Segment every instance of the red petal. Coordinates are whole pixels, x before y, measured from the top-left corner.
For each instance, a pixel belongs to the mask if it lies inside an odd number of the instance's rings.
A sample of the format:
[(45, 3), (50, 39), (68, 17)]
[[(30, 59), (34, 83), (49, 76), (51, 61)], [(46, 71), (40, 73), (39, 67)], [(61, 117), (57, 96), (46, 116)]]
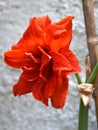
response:
[(24, 94), (26, 94), (32, 92), (33, 88), (33, 86), (34, 82), (30, 81), (28, 81), (25, 79), (23, 73), (20, 77), (19, 81), (13, 86), (13, 92), (15, 96), (19, 95), (20, 96)]
[(52, 56), (53, 70), (56, 71), (56, 70), (60, 72), (63, 70), (67, 70), (65, 71), (70, 70), (72, 69), (71, 65), (67, 59), (61, 54), (60, 53), (50, 52), (51, 56)]
[(27, 58), (25, 52), (23, 51), (17, 50), (13, 51), (15, 50), (11, 51), (5, 52), (4, 56), (5, 58), (5, 62), (9, 65), (13, 67), (18, 68), (22, 67), (24, 64), (30, 60), (30, 58)]
[[(22, 50), (28, 52), (30, 52), (36, 55), (40, 55), (39, 51), (37, 47), (37, 42), (35, 40), (37, 36), (35, 35), (37, 34), (33, 34), (32, 35), (33, 31), (31, 27), (28, 27), (27, 29), (20, 40), (19, 41), (18, 43), (12, 46), (12, 50)], [(42, 43), (41, 37), (40, 40)]]
[(37, 45), (39, 45), (43, 46), (45, 37), (44, 34), (44, 29), (48, 26), (50, 25), (51, 21), (49, 17), (47, 16), (42, 16), (44, 17), (40, 17), (38, 18), (34, 17), (31, 19), (28, 27), (24, 33), (22, 37), (18, 43), (11, 48), (13, 49), (17, 49), (24, 50), (30, 52), (31, 52), (36, 55), (39, 55), (39, 51), (38, 50)]
[[(51, 23), (51, 20), (49, 16), (47, 15), (48, 16), (38, 17), (36, 17), (38, 18), (34, 17), (35, 19), (35, 23), (41, 28), (43, 29), (41, 30), (43, 30), (48, 27)], [(29, 21), (32, 22), (33, 18)]]
[(33, 93), (34, 98), (40, 101), (41, 101), (41, 96), (42, 98), (41, 92), (42, 84), (41, 83), (37, 83), (39, 82), (37, 81), (34, 86), (33, 89), (32, 93)]
[(22, 68), (24, 72), (23, 71), (22, 77), (23, 75), (25, 79), (29, 81), (33, 81), (38, 79), (39, 77), (39, 66), (36, 65), (36, 66), (30, 69), (31, 68), (22, 67), (24, 68)]
[(40, 77), (45, 80), (47, 80), (50, 75), (52, 70), (51, 65), (52, 67), (51, 60), (52, 57), (45, 52), (40, 46), (39, 49), (40, 50), (42, 54), (41, 58), (41, 62), (40, 73)]
[(63, 108), (65, 104), (66, 100), (66, 96), (68, 92), (68, 80), (66, 76), (65, 77), (59, 76), (58, 75), (57, 82), (56, 89), (52, 97), (51, 98), (51, 102), (53, 107), (58, 109), (59, 108)]
[(26, 53), (25, 51), (17, 50), (13, 50), (11, 51), (5, 52), (4, 56), (5, 58), (5, 62), (9, 65), (15, 68), (22, 68), (24, 66), (28, 66), (28, 67), (32, 66), (32, 67), (36, 64), (38, 63), (39, 65), (40, 61), (36, 58), (34, 58), (34, 56), (30, 53)]
[(57, 79), (56, 74), (52, 74), (51, 78), (47, 81), (43, 89), (43, 96), (46, 98), (50, 98), (53, 94), (57, 86), (56, 87), (57, 83), (56, 85)]
[(81, 68), (80, 68), (78, 60), (74, 54), (71, 50), (69, 50), (66, 52), (64, 51), (64, 47), (61, 51), (61, 52), (66, 58), (69, 62), (72, 68), (72, 69), (65, 72), (65, 73), (69, 74), (76, 73), (81, 71)]
[(72, 19), (75, 17), (73, 16), (68, 16), (62, 19), (58, 22), (54, 23), (57, 25), (62, 25), (63, 26), (68, 30), (72, 28)]
[[(59, 30), (57, 29), (58, 27), (57, 25), (57, 28), (51, 27), (47, 32), (48, 33), (47, 38), (47, 46), (49, 46), (49, 47), (52, 51), (57, 52), (62, 48), (66, 46), (66, 48), (68, 48), (70, 44), (72, 37), (72, 29), (68, 30), (67, 31), (64, 27), (63, 30), (61, 26), (61, 30), (59, 27)], [(52, 30), (53, 28), (53, 32)]]
[(47, 41), (47, 46), (49, 46), (52, 51), (57, 52), (62, 48), (66, 46), (66, 49), (68, 49), (72, 38), (72, 20), (73, 16), (69, 16), (63, 19), (59, 22), (55, 23), (48, 28), (47, 29), (47, 39), (48, 43)]
[(43, 81), (39, 79), (35, 84), (33, 88), (33, 92), (32, 90), (33, 94), (33, 95), (35, 99), (40, 101), (46, 105), (47, 107), (48, 105), (48, 98), (43, 97), (43, 93), (44, 85)]

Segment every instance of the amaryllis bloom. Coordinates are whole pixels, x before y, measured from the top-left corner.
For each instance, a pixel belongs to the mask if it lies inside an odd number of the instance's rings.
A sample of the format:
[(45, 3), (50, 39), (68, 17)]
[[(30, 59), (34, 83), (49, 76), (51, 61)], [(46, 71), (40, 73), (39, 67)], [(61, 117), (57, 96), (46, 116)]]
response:
[(54, 108), (63, 108), (66, 101), (66, 96), (68, 92), (68, 75), (71, 74), (75, 73), (80, 72), (80, 69), (78, 61), (76, 57), (73, 53), (69, 48), (72, 37), (72, 22), (73, 16), (68, 16), (64, 18), (60, 21), (55, 23), (52, 23), (50, 18), (48, 17), (50, 16), (45, 16), (41, 17), (35, 17), (31, 18), (28, 26), (26, 30), (21, 38), (18, 43), (13, 46), (12, 47), (10, 51), (5, 52), (5, 62), (12, 67), (22, 69), (22, 73), (20, 77), (18, 82), (13, 86), (13, 92), (15, 96), (19, 95), (19, 96), (23, 95), (27, 93), (32, 93), (35, 98), (36, 99), (42, 102), (46, 105), (48, 106), (48, 100), (50, 99), (51, 103)]

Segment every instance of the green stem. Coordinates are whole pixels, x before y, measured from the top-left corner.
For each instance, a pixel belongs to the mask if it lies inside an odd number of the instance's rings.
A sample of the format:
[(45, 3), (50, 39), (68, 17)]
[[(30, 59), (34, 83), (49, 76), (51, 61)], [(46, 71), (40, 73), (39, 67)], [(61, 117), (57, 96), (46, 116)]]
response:
[(92, 72), (90, 76), (87, 81), (87, 83), (93, 84), (96, 77), (96, 75), (98, 71), (98, 63), (97, 63)]
[[(81, 98), (80, 97), (80, 102), (79, 115), (78, 129), (79, 130), (87, 130), (88, 128), (88, 107), (89, 106), (85, 107)], [(80, 76), (78, 75), (80, 74), (75, 74), (76, 78), (77, 78), (78, 84), (82, 84), (82, 81)]]
[(82, 81), (80, 76), (77, 72), (75, 75), (78, 82), (78, 84), (82, 84)]
[(78, 124), (79, 122), (78, 126), (78, 130), (88, 130), (88, 106), (85, 107), (83, 103), (82, 99), (80, 99), (80, 103), (79, 114), (79, 120)]
[[(88, 106), (85, 107), (83, 103), (82, 99), (80, 99), (80, 103), (79, 114), (79, 119), (78, 126), (78, 130), (88, 130)], [(98, 63), (97, 63), (90, 76), (87, 81), (87, 83), (93, 84), (96, 77), (96, 75), (98, 71)], [(76, 78), (77, 78), (78, 84), (82, 84), (82, 81), (79, 75), (80, 74), (75, 74)]]

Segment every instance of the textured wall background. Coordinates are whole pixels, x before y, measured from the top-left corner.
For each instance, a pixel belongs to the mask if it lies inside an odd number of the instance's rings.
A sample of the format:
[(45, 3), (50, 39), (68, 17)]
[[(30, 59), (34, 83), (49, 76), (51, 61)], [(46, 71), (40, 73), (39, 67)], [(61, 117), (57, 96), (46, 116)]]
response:
[[(85, 57), (87, 53), (86, 42), (85, 31), (81, 0), (18, 0), (0, 0), (0, 130), (77, 130), (78, 115), (79, 99), (78, 93), (77, 90), (77, 83), (74, 76), (70, 76), (69, 90), (68, 99), (67, 97), (67, 102), (63, 110), (56, 110), (50, 107), (46, 107), (42, 104), (38, 102), (33, 98), (31, 94), (25, 95), (21, 97), (14, 97), (12, 93), (12, 86), (18, 79), (19, 74), (20, 76), (20, 71), (10, 68), (4, 63), (3, 58), (3, 53), (9, 49), (10, 49), (10, 46), (17, 42), (25, 29), (27, 27), (29, 18), (33, 17), (34, 16), (40, 16), (48, 14), (51, 18), (55, 21), (59, 20), (67, 15), (73, 15), (76, 17), (73, 22), (73, 38), (71, 47), (78, 57), (83, 70), (81, 74), (83, 80), (86, 79), (84, 75), (85, 71), (83, 67)], [(96, 120), (95, 116), (94, 103), (92, 98), (90, 105), (89, 124), (89, 130), (96, 130)], [(95, 11), (96, 23), (98, 23), (98, 0), (92, 0), (94, 1)], [(98, 24), (97, 26), (97, 35), (98, 33)]]

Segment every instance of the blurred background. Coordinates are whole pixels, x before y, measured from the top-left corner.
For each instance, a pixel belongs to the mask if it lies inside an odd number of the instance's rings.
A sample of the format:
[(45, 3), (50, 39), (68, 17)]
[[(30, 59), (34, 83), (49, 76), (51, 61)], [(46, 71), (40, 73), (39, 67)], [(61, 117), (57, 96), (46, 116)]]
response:
[[(81, 77), (82, 75), (82, 80), (85, 81), (85, 71), (84, 64), (85, 56), (86, 56), (88, 52), (87, 51), (86, 40), (85, 29), (83, 13), (82, 4), (81, 0), (16, 0), (0, 0), (0, 130), (77, 130), (78, 124), (78, 117), (79, 101), (79, 97), (77, 87), (77, 82), (74, 76), (75, 75), (69, 76), (70, 81), (69, 84), (69, 92), (67, 97), (67, 101), (64, 108), (62, 109), (57, 110), (53, 108), (50, 106), (47, 107), (42, 104), (34, 99), (31, 94), (29, 94), (19, 97), (14, 97), (13, 93), (12, 92), (12, 87), (14, 83), (16, 83), (21, 73), (21, 71), (16, 69), (11, 68), (6, 65), (3, 60), (3, 55), (5, 51), (9, 50), (11, 46), (17, 42), (26, 28), (28, 24), (30, 18), (34, 16), (38, 16), (49, 15), (53, 21), (54, 22), (58, 21), (59, 20), (67, 15), (74, 15), (75, 17), (73, 21), (73, 37), (72, 41), (71, 48), (77, 56), (79, 60), (80, 64), (82, 68)], [(96, 130), (96, 121), (94, 103), (93, 99), (92, 98), (90, 102), (89, 115), (89, 130)], [(98, 0), (93, 0), (94, 4), (96, 23), (97, 35), (98, 37)]]

